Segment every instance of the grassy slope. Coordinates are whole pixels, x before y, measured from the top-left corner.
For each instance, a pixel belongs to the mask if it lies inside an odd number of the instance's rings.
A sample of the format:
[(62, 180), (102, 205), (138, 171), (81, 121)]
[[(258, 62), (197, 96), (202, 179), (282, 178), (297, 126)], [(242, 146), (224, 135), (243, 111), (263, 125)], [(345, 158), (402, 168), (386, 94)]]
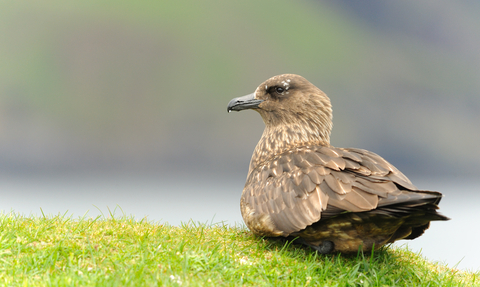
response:
[(12, 214), (0, 215), (0, 283), (11, 286), (19, 285), (38, 286), (52, 285), (71, 286), (108, 286), (177, 285), (237, 286), (242, 284), (248, 286), (304, 286), (308, 285), (327, 286), (350, 286), (354, 285), (369, 286), (439, 286), (480, 284), (480, 273), (468, 273), (428, 262), (418, 255), (403, 249), (389, 249), (378, 251), (372, 256), (362, 254), (350, 257), (338, 255), (320, 256), (301, 247), (284, 245), (280, 240), (267, 240), (254, 236), (246, 229), (219, 225), (189, 224), (179, 227), (124, 218), (74, 219), (62, 216), (28, 217)]

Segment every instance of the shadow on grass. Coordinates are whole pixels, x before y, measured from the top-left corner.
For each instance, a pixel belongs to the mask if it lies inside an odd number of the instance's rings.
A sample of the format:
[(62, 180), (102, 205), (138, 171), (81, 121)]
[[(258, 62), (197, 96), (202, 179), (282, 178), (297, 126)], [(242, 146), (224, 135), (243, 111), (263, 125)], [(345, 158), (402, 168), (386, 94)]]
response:
[(396, 250), (389, 245), (383, 246), (377, 250), (373, 250), (369, 252), (363, 252), (359, 250), (357, 253), (342, 254), (342, 253), (321, 254), (309, 247), (283, 238), (266, 238), (257, 236), (257, 240), (263, 242), (265, 251), (275, 252), (280, 254), (284, 257), (288, 257), (300, 263), (317, 265), (316, 272), (335, 274), (339, 277), (344, 277), (350, 282), (369, 282), (375, 284), (395, 284), (406, 278), (414, 279), (410, 282), (424, 283), (426, 278), (425, 273), (431, 271), (424, 268), (425, 262), (420, 256), (407, 250)]

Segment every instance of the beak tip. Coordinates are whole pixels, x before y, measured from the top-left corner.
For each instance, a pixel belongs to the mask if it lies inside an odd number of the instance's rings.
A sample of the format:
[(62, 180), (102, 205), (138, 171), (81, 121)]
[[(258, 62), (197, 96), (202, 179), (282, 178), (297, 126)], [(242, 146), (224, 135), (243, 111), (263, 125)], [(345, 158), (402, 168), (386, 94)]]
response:
[(232, 99), (229, 103), (227, 107), (227, 112), (229, 113), (232, 111), (239, 111), (247, 109), (254, 109), (258, 108), (258, 105), (264, 100), (259, 100), (255, 99), (255, 95), (254, 93), (246, 96)]

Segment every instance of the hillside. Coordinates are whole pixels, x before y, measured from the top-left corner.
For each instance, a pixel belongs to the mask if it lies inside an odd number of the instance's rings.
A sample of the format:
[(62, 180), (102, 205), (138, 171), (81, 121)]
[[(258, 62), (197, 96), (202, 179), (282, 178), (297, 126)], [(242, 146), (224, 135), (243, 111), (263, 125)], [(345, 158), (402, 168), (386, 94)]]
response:
[(191, 222), (180, 227), (172, 227), (167, 224), (153, 223), (146, 220), (136, 221), (128, 217), (90, 218), (74, 219), (64, 216), (25, 217), (12, 213), (0, 215), (0, 280), (8, 286), (43, 286), (48, 285), (73, 286), (276, 286), (462, 286), (478, 284), (479, 275), (444, 267), (427, 261), (418, 255), (404, 249), (385, 249), (371, 254), (359, 254), (352, 256), (333, 255), (321, 256), (302, 247), (256, 237), (242, 227), (229, 227), (221, 224), (209, 225)]
[(360, 7), (353, 1), (245, 1), (241, 3), (209, 1), (183, 1), (179, 3), (142, 1), (78, 2), (52, 1), (47, 6), (39, 3), (1, 2), (0, 7), (0, 31), (3, 36), (0, 46), (0, 159), (0, 171), (25, 172), (79, 170), (124, 170), (138, 172), (149, 170), (186, 170), (207, 169), (212, 172), (242, 172), (263, 127), (258, 115), (226, 115), (225, 108), (231, 98), (250, 93), (268, 77), (285, 72), (301, 74), (325, 91), (331, 98), (334, 106), (333, 144), (371, 149), (390, 160), (408, 175), (444, 176), (473, 175), (480, 171), (476, 158), (480, 158), (478, 126), (480, 122), (479, 71), (479, 6), (472, 2), (464, 1), (439, 5), (433, 2), (404, 1), (401, 5), (372, 0)]

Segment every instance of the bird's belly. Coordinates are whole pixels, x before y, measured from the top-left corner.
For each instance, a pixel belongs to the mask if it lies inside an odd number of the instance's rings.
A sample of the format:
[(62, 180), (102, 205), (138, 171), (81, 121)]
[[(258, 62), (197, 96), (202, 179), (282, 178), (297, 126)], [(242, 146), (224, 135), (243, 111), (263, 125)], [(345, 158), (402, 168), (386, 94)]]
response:
[[(364, 251), (369, 251), (373, 248), (377, 249), (387, 243), (402, 225), (403, 219), (378, 215), (369, 215), (366, 213), (346, 213), (341, 215), (319, 221), (298, 232), (292, 233), (291, 236), (297, 236), (304, 239), (309, 244), (318, 246), (324, 241), (330, 241), (334, 243), (334, 252), (344, 252), (342, 253), (357, 252), (360, 248)], [(407, 237), (411, 230), (406, 230)]]

